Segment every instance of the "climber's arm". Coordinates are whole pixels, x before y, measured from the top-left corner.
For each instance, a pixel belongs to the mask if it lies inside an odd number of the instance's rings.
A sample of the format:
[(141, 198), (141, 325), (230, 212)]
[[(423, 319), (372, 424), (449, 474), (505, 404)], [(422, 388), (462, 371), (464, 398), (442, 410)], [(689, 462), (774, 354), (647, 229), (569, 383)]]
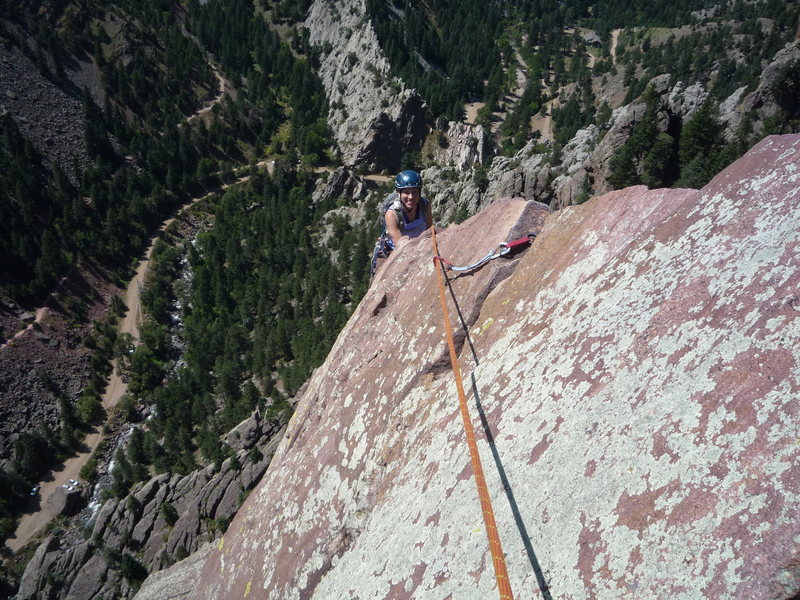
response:
[(385, 213), (384, 218), (387, 232), (396, 246), (403, 236), (398, 224), (396, 212), (390, 209)]

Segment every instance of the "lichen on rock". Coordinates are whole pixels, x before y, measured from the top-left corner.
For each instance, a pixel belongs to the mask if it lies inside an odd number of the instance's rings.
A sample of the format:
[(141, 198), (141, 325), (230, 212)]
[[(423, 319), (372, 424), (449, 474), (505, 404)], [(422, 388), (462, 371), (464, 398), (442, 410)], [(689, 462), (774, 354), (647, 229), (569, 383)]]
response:
[[(651, 598), (667, 590), (675, 598), (785, 598), (800, 592), (796, 514), (800, 504), (798, 393), (800, 389), (798, 307), (800, 229), (796, 212), (800, 135), (767, 138), (701, 190), (625, 189), (548, 216), (546, 208), (519, 199), (497, 202), (477, 216), (439, 233), (441, 254), (463, 265), (522, 228), (541, 233), (526, 253), (454, 279), (451, 286), (471, 336), (461, 330), (458, 340), (475, 426), (491, 431), (479, 444), (513, 588), (524, 598), (546, 590), (552, 598)], [(266, 476), (236, 516), (222, 543), (208, 557), (193, 594), (198, 598), (241, 598), (246, 590), (260, 598), (470, 598), (496, 595), (490, 558), (445, 349), (432, 274), (429, 235), (396, 250), (310, 383)]]

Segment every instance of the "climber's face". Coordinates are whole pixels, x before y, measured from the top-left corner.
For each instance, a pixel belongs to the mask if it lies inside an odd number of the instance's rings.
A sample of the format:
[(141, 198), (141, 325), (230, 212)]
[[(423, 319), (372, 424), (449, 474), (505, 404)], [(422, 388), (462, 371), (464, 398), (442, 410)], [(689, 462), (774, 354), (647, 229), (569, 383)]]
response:
[(420, 188), (403, 188), (398, 191), (401, 202), (406, 212), (411, 213), (416, 209), (420, 199)]

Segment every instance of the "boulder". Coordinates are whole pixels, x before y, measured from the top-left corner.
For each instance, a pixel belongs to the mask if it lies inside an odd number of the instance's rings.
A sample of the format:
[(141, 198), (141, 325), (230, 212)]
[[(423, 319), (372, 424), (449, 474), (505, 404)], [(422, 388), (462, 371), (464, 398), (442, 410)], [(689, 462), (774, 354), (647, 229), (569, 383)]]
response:
[(254, 412), (250, 417), (244, 420), (225, 436), (225, 443), (234, 450), (250, 449), (261, 436), (261, 420), (259, 415)]
[(61, 485), (49, 496), (46, 502), (46, 509), (53, 517), (66, 516), (70, 516), (76, 513), (81, 506), (82, 494), (80, 490), (76, 489), (69, 489)]

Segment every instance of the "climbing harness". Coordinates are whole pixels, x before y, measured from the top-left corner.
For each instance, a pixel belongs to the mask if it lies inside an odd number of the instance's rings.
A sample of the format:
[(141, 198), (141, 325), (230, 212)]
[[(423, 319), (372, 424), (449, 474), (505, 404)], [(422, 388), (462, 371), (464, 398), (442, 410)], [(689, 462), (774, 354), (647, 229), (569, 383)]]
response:
[(391, 249), (388, 244), (388, 233), (384, 230), (378, 238), (373, 249), (372, 258), (371, 256), (370, 280), (373, 278), (377, 270), (379, 258), (388, 258)]
[[(433, 233), (432, 238), (434, 258), (434, 264), (437, 277), (444, 323), (446, 331), (450, 358), (459, 398), (459, 403), (476, 484), (493, 563), (496, 581), (501, 600), (513, 600), (513, 593), (511, 589), (502, 548), (494, 517), (493, 510), (478, 451), (474, 430), (469, 414), (456, 352), (452, 325), (448, 314), (445, 291), (445, 277), (443, 259), (440, 259), (436, 236), (436, 227), (432, 226)], [(436, 265), (438, 259), (441, 269)]]
[(476, 269), (493, 260), (500, 257), (509, 255), (513, 252), (517, 251), (530, 244), (536, 235), (530, 232), (527, 236), (505, 243), (501, 243), (493, 250), (478, 261), (468, 266), (456, 266), (448, 260), (436, 254), (433, 258), (435, 264), (438, 260), (446, 271), (467, 272)]

